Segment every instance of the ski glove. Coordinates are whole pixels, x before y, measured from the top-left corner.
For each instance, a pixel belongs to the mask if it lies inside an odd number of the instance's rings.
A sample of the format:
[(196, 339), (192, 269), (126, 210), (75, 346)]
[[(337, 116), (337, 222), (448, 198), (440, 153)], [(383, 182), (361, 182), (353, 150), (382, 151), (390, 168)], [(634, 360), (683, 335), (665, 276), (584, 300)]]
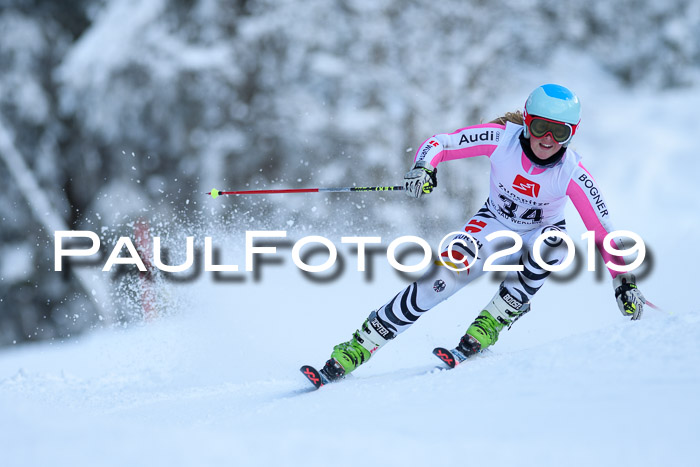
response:
[(618, 274), (613, 281), (613, 285), (615, 290), (615, 295), (618, 306), (623, 316), (629, 317), (633, 320), (637, 320), (641, 318), (644, 306), (646, 302), (645, 298), (636, 286), (636, 278), (632, 273)]
[(425, 161), (418, 161), (415, 165), (404, 177), (404, 187), (407, 195), (415, 198), (419, 198), (424, 194), (430, 194), (437, 185), (437, 168), (427, 168), (430, 167)]

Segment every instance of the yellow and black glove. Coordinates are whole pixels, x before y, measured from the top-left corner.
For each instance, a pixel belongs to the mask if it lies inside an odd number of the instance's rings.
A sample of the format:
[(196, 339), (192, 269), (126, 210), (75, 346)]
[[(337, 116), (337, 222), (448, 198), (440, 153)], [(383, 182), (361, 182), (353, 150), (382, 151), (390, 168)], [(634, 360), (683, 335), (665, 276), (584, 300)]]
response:
[(433, 168), (423, 161), (419, 161), (404, 177), (404, 187), (407, 195), (415, 198), (419, 198), (424, 194), (430, 194), (437, 185), (437, 168)]
[(641, 318), (644, 306), (646, 302), (645, 298), (636, 286), (636, 278), (632, 273), (618, 274), (613, 281), (616, 299), (620, 310), (623, 316), (629, 317), (633, 320), (637, 320)]

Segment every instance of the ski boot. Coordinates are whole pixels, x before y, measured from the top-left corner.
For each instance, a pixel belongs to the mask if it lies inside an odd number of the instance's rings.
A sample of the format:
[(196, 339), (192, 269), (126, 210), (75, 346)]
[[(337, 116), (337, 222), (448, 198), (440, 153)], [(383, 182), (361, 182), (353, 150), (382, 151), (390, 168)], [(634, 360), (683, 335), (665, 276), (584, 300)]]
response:
[(376, 311), (373, 311), (365, 321), (360, 329), (356, 330), (351, 340), (335, 346), (331, 355), (331, 357), (320, 371), (325, 378), (332, 382), (341, 379), (346, 375), (353, 371), (359, 366), (369, 360), (376, 351), (395, 336), (393, 332), (386, 328), (378, 317)]
[(530, 310), (530, 304), (521, 302), (513, 298), (503, 286), (499, 291), (469, 327), (466, 333), (461, 339), (457, 349), (467, 358), (476, 354), (495, 344), (498, 339), (500, 331), (506, 326), (510, 327), (519, 318)]

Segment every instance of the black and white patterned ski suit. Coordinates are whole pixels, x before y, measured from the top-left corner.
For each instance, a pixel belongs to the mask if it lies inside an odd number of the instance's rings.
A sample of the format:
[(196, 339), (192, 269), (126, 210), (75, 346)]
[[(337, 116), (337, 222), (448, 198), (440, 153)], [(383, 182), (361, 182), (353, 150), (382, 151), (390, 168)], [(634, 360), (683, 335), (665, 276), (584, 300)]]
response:
[[(502, 285), (516, 302), (528, 303), (543, 284), (550, 273), (541, 266), (542, 262), (554, 267), (560, 265), (569, 255), (567, 243), (555, 231), (565, 233), (564, 208), (568, 198), (572, 200), (589, 231), (595, 232), (595, 242), (605, 261), (623, 265), (622, 260), (607, 253), (602, 247), (604, 237), (612, 230), (607, 207), (593, 178), (580, 162), (580, 155), (568, 148), (560, 162), (552, 167), (543, 167), (533, 164), (524, 154), (520, 141), (521, 125), (509, 123), (505, 125), (487, 124), (468, 127), (449, 134), (435, 135), (424, 142), (417, 152), (416, 160), (423, 160), (433, 167), (444, 161), (484, 155), (491, 159), (490, 192), (487, 202), (453, 237), (452, 258), (448, 258), (447, 244), (440, 257), (421, 278), (401, 291), (377, 311), (378, 319), (395, 335), (404, 331), (423, 314), (483, 274), (489, 257), (514, 245), (514, 240), (506, 238), (494, 241), (486, 240), (489, 235), (499, 231), (510, 231), (522, 238), (522, 248), (495, 263), (513, 265), (519, 270), (509, 270)], [(541, 257), (540, 265), (534, 258), (534, 247), (539, 236), (537, 251)], [(469, 234), (479, 247), (475, 257), (474, 243), (464, 234)], [(457, 272), (467, 264), (469, 269)], [(610, 270), (613, 277), (619, 273)]]

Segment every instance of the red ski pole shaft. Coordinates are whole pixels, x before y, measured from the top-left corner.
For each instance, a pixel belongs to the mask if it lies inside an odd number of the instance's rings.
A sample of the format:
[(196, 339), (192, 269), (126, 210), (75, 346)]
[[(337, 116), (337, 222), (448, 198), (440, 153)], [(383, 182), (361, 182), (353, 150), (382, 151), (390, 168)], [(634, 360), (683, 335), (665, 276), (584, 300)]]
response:
[(207, 193), (206, 194), (216, 198), (221, 195), (245, 195), (268, 194), (303, 193), (312, 193), (325, 192), (332, 193), (355, 192), (372, 192), (395, 191), (403, 191), (404, 187), (400, 185), (395, 186), (382, 186), (360, 187), (317, 188), (283, 189), (252, 190), (234, 191), (221, 191), (214, 189)]

